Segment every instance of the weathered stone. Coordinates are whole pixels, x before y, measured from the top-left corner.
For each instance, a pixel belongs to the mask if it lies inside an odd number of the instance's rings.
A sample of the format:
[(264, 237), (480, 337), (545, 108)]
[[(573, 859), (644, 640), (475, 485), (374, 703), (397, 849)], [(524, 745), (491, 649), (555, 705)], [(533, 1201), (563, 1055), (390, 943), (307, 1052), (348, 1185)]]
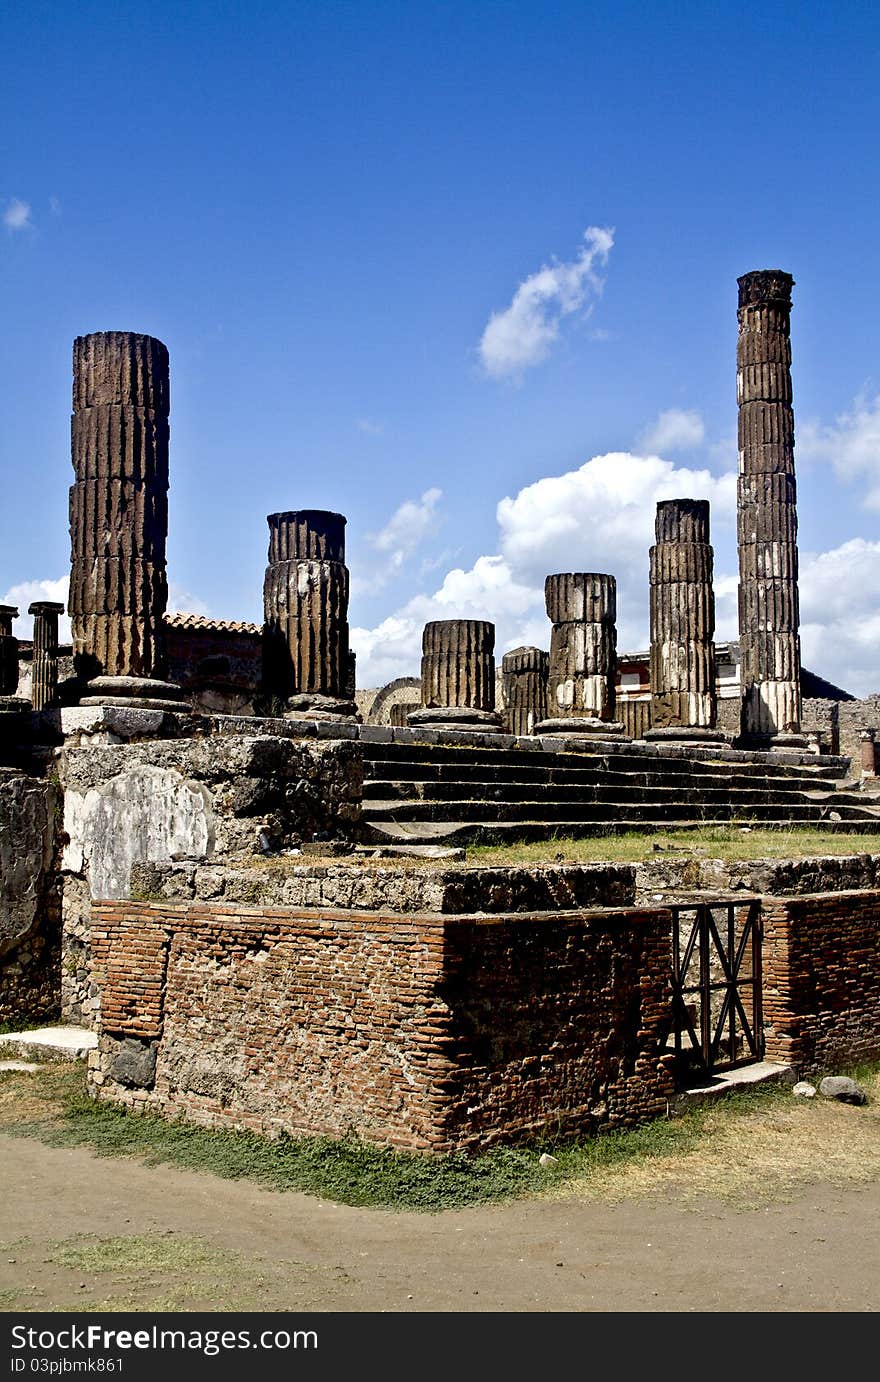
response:
[(71, 488), (69, 505), (72, 559), (76, 560), (78, 553), (86, 551), (99, 559), (118, 558), (128, 562), (153, 562), (164, 557), (168, 520), (168, 498), (166, 489), (121, 479), (80, 480)]
[(54, 816), (58, 793), (52, 783), (10, 769), (0, 768), (0, 954), (23, 940), (39, 921), (42, 902), (54, 856)]
[(167, 414), (128, 405), (102, 405), (73, 414), (71, 421), (71, 458), (76, 478), (80, 483), (117, 480), (134, 486), (146, 486), (163, 493), (168, 489), (169, 424)]
[(493, 712), (495, 699), (494, 624), (486, 621), (468, 620), (430, 621), (424, 626), (422, 642), (421, 683), (422, 706), (427, 709), (438, 708), (459, 708), (463, 710)]
[(815, 1086), (805, 1081), (797, 1081), (792, 1088), (792, 1095), (799, 1098), (811, 1099), (815, 1097), (817, 1092)]
[(713, 552), (709, 542), (709, 502), (685, 499), (658, 502), (655, 526), (657, 541), (650, 551), (650, 601), (652, 726), (661, 729), (671, 726), (714, 728), (716, 715), (714, 636)]
[[(264, 579), (264, 617), (263, 680), (266, 693), (288, 702), (291, 697), (299, 698), (293, 709), (309, 709), (301, 697), (328, 698), (340, 708), (329, 712), (350, 715), (356, 710), (347, 693), (350, 676), (348, 633), (349, 574), (344, 564), (344, 516), (324, 511), (306, 510), (268, 515), (270, 535), (269, 560)], [(316, 703), (316, 713), (323, 709)]]
[(29, 612), (33, 617), (32, 692), (32, 702), (34, 710), (40, 711), (56, 703), (58, 682), (58, 620), (65, 607), (61, 602), (39, 601), (29, 605)]
[(70, 492), (71, 577), (68, 606), (72, 621), (76, 673), (83, 681), (100, 674), (142, 677), (162, 676), (166, 662), (163, 618), (167, 599), (165, 556), (167, 525), (169, 382), (167, 349), (161, 342), (134, 333), (108, 332), (77, 338), (74, 344), (74, 411), (71, 430), (75, 483)]
[(270, 566), (292, 561), (322, 561), (345, 563), (345, 534), (346, 520), (343, 515), (329, 511), (311, 510), (299, 510), (269, 515), (267, 520), (270, 532), (269, 555)]
[(99, 736), (107, 742), (126, 742), (138, 739), (150, 739), (159, 737), (167, 722), (167, 715), (161, 710), (155, 710), (143, 706), (142, 702), (128, 700), (124, 707), (107, 706), (102, 699), (99, 705), (63, 707), (52, 714), (66, 739), (74, 739), (80, 736)]
[(613, 576), (599, 573), (558, 573), (547, 577), (545, 583), (546, 608), (553, 625), (550, 644), (547, 701), (548, 716), (613, 721), (615, 706), (616, 660), (616, 582)]
[(503, 713), (504, 727), (509, 734), (528, 735), (533, 733), (536, 724), (547, 718), (547, 684), (549, 664), (549, 655), (546, 651), (533, 647), (519, 647), (505, 654), (502, 659)]
[(154, 409), (167, 414), (170, 410), (168, 349), (154, 337), (126, 332), (108, 331), (77, 337), (74, 343), (74, 378), (73, 407), (75, 412), (101, 405), (129, 404), (139, 408)]
[(547, 614), (553, 624), (566, 623), (595, 623), (616, 624), (616, 582), (613, 576), (594, 573), (557, 573), (546, 577), (545, 584), (545, 601)]
[[(117, 613), (138, 615), (143, 612), (145, 620), (157, 628), (161, 626), (164, 609), (157, 613), (158, 608), (167, 600), (167, 578), (164, 563), (156, 563), (136, 558), (114, 557), (94, 557), (72, 562), (69, 599), (72, 617), (107, 616)], [(107, 675), (136, 675), (124, 669), (106, 668)]]
[(868, 1101), (867, 1094), (860, 1084), (848, 1077), (838, 1076), (832, 1076), (823, 1078), (819, 1085), (819, 1094), (826, 1099), (832, 1099), (855, 1105), (865, 1105)]
[(113, 1079), (126, 1086), (146, 1089), (153, 1086), (155, 1078), (157, 1055), (156, 1043), (142, 1041), (128, 1036), (117, 1043), (116, 1052), (110, 1063), (109, 1072)]
[(471, 728), (480, 731), (490, 731), (501, 728), (501, 717), (497, 712), (458, 706), (436, 707), (418, 708), (410, 712), (407, 717), (407, 724), (414, 728), (424, 727)]
[(165, 647), (164, 630), (160, 620), (158, 624), (145, 613), (135, 611), (128, 613), (108, 613), (71, 616), (71, 623), (74, 660), (81, 678), (87, 682), (107, 668), (122, 668), (126, 676), (150, 678), (162, 661)]
[(751, 272), (739, 278), (737, 392), (739, 419), (738, 539), (740, 572), (739, 623), (742, 658), (742, 732), (746, 741), (767, 740), (780, 733), (798, 733), (801, 715), (797, 529), (790, 340), (791, 275), (777, 269)]
[(19, 611), (17, 607), (9, 605), (0, 605), (0, 696), (14, 696), (18, 687), (19, 673), (19, 641), (12, 633), (13, 620), (18, 617)]
[(107, 781), (82, 793), (69, 788), (64, 795), (64, 827), (68, 840), (64, 853), (63, 868), (75, 873), (88, 872), (92, 897), (118, 898), (127, 896), (131, 864), (137, 860), (171, 859), (176, 856), (205, 857), (214, 845), (214, 814), (210, 794), (200, 783), (185, 779), (177, 769), (134, 763)]

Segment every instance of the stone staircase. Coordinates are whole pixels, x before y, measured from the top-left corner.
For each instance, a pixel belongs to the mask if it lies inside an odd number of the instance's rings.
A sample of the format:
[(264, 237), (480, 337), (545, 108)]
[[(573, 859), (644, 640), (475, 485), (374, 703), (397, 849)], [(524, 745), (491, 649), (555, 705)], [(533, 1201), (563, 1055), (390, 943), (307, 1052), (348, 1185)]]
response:
[(817, 826), (825, 830), (880, 834), (880, 807), (842, 779), (848, 760), (825, 756), (745, 752), (724, 747), (695, 749), (639, 744), (552, 747), (544, 738), (525, 748), (521, 738), (514, 747), (493, 747), (488, 735), (467, 743), (400, 741), (363, 744), (364, 766), (363, 832), (365, 840), (378, 843), (493, 844), (567, 836), (584, 837), (634, 831), (689, 830), (708, 823), (782, 829), (795, 825)]

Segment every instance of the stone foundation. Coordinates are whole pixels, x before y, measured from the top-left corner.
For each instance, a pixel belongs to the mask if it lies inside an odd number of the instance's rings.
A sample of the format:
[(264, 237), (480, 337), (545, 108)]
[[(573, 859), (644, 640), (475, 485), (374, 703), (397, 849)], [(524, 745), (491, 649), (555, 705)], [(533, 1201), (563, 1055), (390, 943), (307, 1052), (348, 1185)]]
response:
[(232, 908), (223, 905), (106, 903), (95, 906), (92, 935), (96, 971), (102, 991), (102, 1027), (98, 1050), (90, 1057), (90, 1088), (96, 1097), (210, 1126), (245, 1128), (264, 1133), (343, 1135), (353, 1130), (367, 1140), (423, 1150), (471, 1149), (548, 1133), (573, 1135), (632, 1125), (663, 1113), (673, 1090), (663, 1044), (670, 956), (670, 916), (664, 910), (486, 917)]

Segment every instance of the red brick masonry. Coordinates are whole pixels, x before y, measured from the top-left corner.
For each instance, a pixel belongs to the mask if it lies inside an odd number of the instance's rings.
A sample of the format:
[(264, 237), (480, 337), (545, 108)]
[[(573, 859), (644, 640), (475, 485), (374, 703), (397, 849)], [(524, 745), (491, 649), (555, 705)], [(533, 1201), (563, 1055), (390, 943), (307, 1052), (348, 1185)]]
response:
[(764, 948), (764, 1010), (767, 1059), (792, 1063), (804, 1075), (838, 1070), (841, 1066), (880, 1057), (880, 891), (870, 890), (781, 898), (763, 898)]
[(670, 913), (663, 909), (459, 916), (230, 908), (222, 904), (106, 902), (94, 904), (92, 937), (95, 971), (102, 993), (102, 1035), (89, 1074), (96, 1096), (212, 1126), (244, 1127), (266, 1133), (357, 1134), (390, 1145), (445, 1151), (509, 1141), (543, 1130), (573, 1134), (639, 1123), (663, 1113), (674, 1088), (663, 1049), (669, 1013)]
[[(665, 1043), (670, 1017), (670, 912), (657, 908), (459, 916), (331, 910), (245, 909), (221, 904), (104, 902), (93, 905), (93, 953), (102, 996), (102, 1034), (90, 1064), (90, 1086), (95, 1096), (212, 1126), (244, 1127), (265, 1133), (357, 1134), (390, 1145), (443, 1151), (481, 1147), (547, 1132), (574, 1135), (643, 1122), (664, 1113), (674, 1088)], [(803, 1074), (832, 1070), (880, 1055), (880, 890), (763, 898), (766, 1058), (791, 1063)]]

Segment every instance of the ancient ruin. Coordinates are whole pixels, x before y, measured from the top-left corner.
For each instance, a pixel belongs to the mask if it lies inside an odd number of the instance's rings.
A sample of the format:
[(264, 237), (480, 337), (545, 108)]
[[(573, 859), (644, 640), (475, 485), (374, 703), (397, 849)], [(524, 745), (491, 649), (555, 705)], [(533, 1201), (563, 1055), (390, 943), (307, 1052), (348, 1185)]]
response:
[(408, 723), (415, 727), (469, 726), (489, 731), (500, 729), (500, 717), (495, 711), (494, 625), (486, 621), (453, 620), (428, 622), (423, 629), (421, 671), (421, 707), (408, 715)]
[(649, 739), (663, 733), (680, 740), (682, 730), (697, 731), (687, 737), (698, 738), (715, 728), (716, 714), (714, 631), (713, 554), (709, 539), (709, 502), (683, 499), (658, 502), (656, 516), (656, 543), (650, 548), (650, 612), (651, 658), (650, 663), (652, 730), (648, 731)]
[(19, 675), (18, 660), (18, 640), (12, 632), (13, 621), (18, 617), (18, 608), (10, 605), (0, 605), (0, 697), (9, 697), (14, 696), (18, 686)]
[[(485, 620), (432, 621), (423, 628), (421, 677), (400, 677), (372, 694), (357, 687), (349, 634), (344, 516), (314, 509), (271, 514), (263, 625), (165, 612), (169, 384), (166, 348), (150, 337), (109, 331), (77, 339), (74, 355), (71, 648), (58, 648), (58, 604), (35, 602), (33, 641), (14, 636), (15, 606), (0, 606), (0, 1022), (66, 1021), (95, 1031), (88, 1086), (94, 1098), (216, 1127), (338, 1135), (433, 1151), (469, 1150), (548, 1134), (583, 1136), (665, 1115), (689, 1086), (764, 1060), (786, 1077), (880, 1056), (880, 810), (875, 761), (880, 695), (859, 700), (800, 667), (789, 338), (790, 275), (766, 270), (739, 279), (739, 500), (741, 674), (737, 644), (715, 645), (708, 503), (696, 496), (659, 503), (650, 558), (651, 649), (617, 666), (615, 576), (584, 572), (551, 574), (545, 584), (549, 648), (519, 647), (504, 654), (496, 710), (495, 626)], [(640, 864), (485, 866), (461, 857), (465, 845), (691, 829), (708, 823), (860, 833), (867, 848), (849, 856), (731, 863), (686, 851), (659, 852)], [(76, 677), (57, 671), (72, 651)]]
[(502, 659), (504, 728), (510, 735), (531, 735), (538, 724), (547, 718), (547, 688), (549, 665), (549, 653), (535, 647), (518, 647), (505, 654)]
[(270, 543), (264, 585), (264, 691), (293, 711), (318, 716), (353, 716), (357, 710), (350, 689), (348, 630), (349, 573), (345, 564), (345, 518), (340, 514), (314, 510), (269, 514)]
[(739, 468), (737, 522), (740, 573), (739, 622), (743, 675), (742, 733), (755, 742), (801, 730), (797, 525), (790, 343), (791, 275), (775, 269), (744, 274), (739, 280), (737, 372)]
[(33, 617), (32, 688), (31, 698), (34, 711), (39, 711), (55, 705), (57, 701), (59, 668), (58, 659), (58, 621), (65, 608), (62, 603), (47, 601), (36, 601), (29, 606), (29, 612)]
[(623, 733), (623, 724), (614, 720), (616, 671), (616, 581), (612, 575), (595, 573), (561, 573), (548, 576), (545, 582), (545, 598), (547, 613), (552, 624), (548, 670), (548, 718), (537, 725), (537, 733), (600, 733), (604, 735)]
[[(126, 332), (103, 332), (77, 338), (74, 344), (73, 416), (71, 422), (72, 457), (75, 479), (70, 493), (71, 573), (68, 606), (72, 623), (75, 665), (81, 680), (92, 682), (96, 677), (162, 679), (165, 673), (164, 614), (167, 601), (166, 548), (169, 471), (169, 363), (167, 348), (154, 338)], [(126, 694), (124, 684), (105, 689), (115, 697)]]

